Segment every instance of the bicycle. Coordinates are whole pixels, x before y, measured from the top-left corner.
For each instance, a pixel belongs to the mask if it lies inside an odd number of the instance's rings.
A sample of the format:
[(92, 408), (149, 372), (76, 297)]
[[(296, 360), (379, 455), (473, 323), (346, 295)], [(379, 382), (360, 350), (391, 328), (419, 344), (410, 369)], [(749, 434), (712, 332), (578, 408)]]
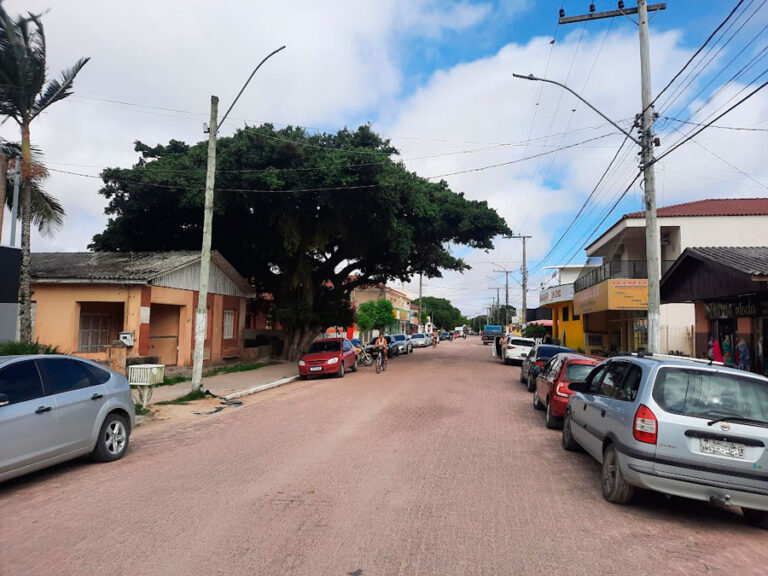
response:
[(380, 350), (376, 357), (375, 364), (376, 374), (383, 372), (381, 371), (386, 371), (387, 361), (387, 355), (386, 350)]

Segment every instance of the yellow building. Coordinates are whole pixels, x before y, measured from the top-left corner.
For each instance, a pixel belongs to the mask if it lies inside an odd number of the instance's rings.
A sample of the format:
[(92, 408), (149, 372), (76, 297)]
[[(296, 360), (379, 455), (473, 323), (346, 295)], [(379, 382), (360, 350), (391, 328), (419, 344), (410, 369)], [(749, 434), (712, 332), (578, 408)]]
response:
[(552, 337), (560, 341), (560, 344), (575, 349), (584, 349), (584, 337), (582, 317), (574, 313), (573, 292), (573, 284), (566, 284), (547, 288), (540, 293), (540, 307), (552, 309)]
[[(128, 346), (127, 357), (156, 356), (163, 365), (191, 366), (194, 343), (194, 316), (198, 298), (200, 252), (98, 253), (32, 253), (31, 262), (34, 337), (44, 344), (57, 346), (64, 352), (99, 361), (106, 361), (109, 347), (122, 335)], [(243, 352), (246, 297), (251, 296), (251, 289), (246, 280), (218, 253), (213, 252), (209, 284), (207, 326), (204, 357), (208, 363), (241, 356)]]

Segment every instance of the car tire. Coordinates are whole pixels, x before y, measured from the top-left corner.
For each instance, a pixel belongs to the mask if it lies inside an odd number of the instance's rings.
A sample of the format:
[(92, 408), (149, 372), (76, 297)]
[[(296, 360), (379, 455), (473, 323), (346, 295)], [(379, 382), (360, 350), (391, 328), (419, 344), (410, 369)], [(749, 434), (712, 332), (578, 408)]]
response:
[(358, 372), (358, 359), (359, 358), (355, 357), (353, 365), (350, 370), (352, 372)]
[(301, 380), (307, 380), (308, 378), (308, 376), (306, 375), (300, 375), (299, 378)]
[(621, 471), (617, 449), (613, 444), (609, 444), (604, 452), (603, 459), (601, 479), (602, 490), (604, 498), (611, 503), (620, 504), (626, 504), (632, 499), (634, 492), (634, 487), (627, 483)]
[(92, 458), (99, 462), (110, 462), (115, 461), (123, 457), (128, 448), (130, 436), (128, 421), (124, 416), (116, 413), (110, 413), (105, 419), (100, 429), (96, 444), (92, 453)]
[(524, 377), (524, 371), (522, 365), (521, 366), (519, 378), (521, 383), (526, 383), (526, 379)]
[(749, 524), (763, 529), (768, 530), (768, 511), (759, 510), (746, 508), (742, 508), (742, 512), (745, 520)]
[(534, 390), (532, 395), (533, 399), (533, 408), (538, 411), (540, 411), (544, 409), (544, 405), (542, 404), (538, 398), (537, 392)]
[(566, 409), (565, 417), (563, 422), (561, 443), (564, 450), (569, 451), (578, 451), (580, 447), (573, 437), (571, 431), (571, 421), (570, 412)]
[(551, 411), (551, 403), (547, 400), (546, 407), (546, 413), (545, 424), (548, 429), (561, 429), (563, 425), (562, 419), (553, 415)]
[(336, 375), (337, 378), (343, 378), (345, 373), (344, 364), (344, 363), (342, 360), (339, 370)]
[(532, 392), (536, 389), (536, 385), (535, 378), (532, 379), (529, 374), (526, 378), (526, 387), (528, 392)]

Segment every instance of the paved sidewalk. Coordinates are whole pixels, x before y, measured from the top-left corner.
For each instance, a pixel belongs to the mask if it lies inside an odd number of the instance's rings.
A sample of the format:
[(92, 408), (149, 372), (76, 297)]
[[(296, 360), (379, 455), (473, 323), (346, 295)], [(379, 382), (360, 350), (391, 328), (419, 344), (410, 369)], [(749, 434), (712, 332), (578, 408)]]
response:
[[(298, 375), (297, 363), (293, 362), (279, 362), (272, 365), (254, 370), (217, 375), (203, 378), (204, 388), (209, 390), (218, 395), (225, 395), (237, 391), (272, 382), (284, 378)], [(172, 400), (188, 393), (191, 389), (191, 381), (187, 381), (177, 384), (158, 387), (154, 389), (151, 402)]]

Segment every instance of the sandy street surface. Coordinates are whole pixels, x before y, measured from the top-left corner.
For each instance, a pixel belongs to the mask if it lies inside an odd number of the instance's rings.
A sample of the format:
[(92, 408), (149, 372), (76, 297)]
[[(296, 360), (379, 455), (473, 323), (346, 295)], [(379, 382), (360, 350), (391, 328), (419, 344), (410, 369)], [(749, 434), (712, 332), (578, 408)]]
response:
[(584, 453), (567, 453), (560, 448), (560, 433), (544, 428), (542, 413), (532, 410), (530, 395), (518, 381), (518, 368), (502, 365), (476, 337), (390, 360), (388, 372), (378, 375), (369, 367), (340, 378), (298, 382), (246, 398), (245, 405), (213, 415), (158, 421), (135, 430), (127, 457), (110, 465), (80, 460), (0, 484), (0, 575), (166, 576), (181, 575), (382, 575), (643, 574), (768, 574), (768, 532), (745, 526), (738, 511), (720, 510), (707, 505), (645, 493), (630, 506), (614, 506), (601, 498), (598, 465)]

